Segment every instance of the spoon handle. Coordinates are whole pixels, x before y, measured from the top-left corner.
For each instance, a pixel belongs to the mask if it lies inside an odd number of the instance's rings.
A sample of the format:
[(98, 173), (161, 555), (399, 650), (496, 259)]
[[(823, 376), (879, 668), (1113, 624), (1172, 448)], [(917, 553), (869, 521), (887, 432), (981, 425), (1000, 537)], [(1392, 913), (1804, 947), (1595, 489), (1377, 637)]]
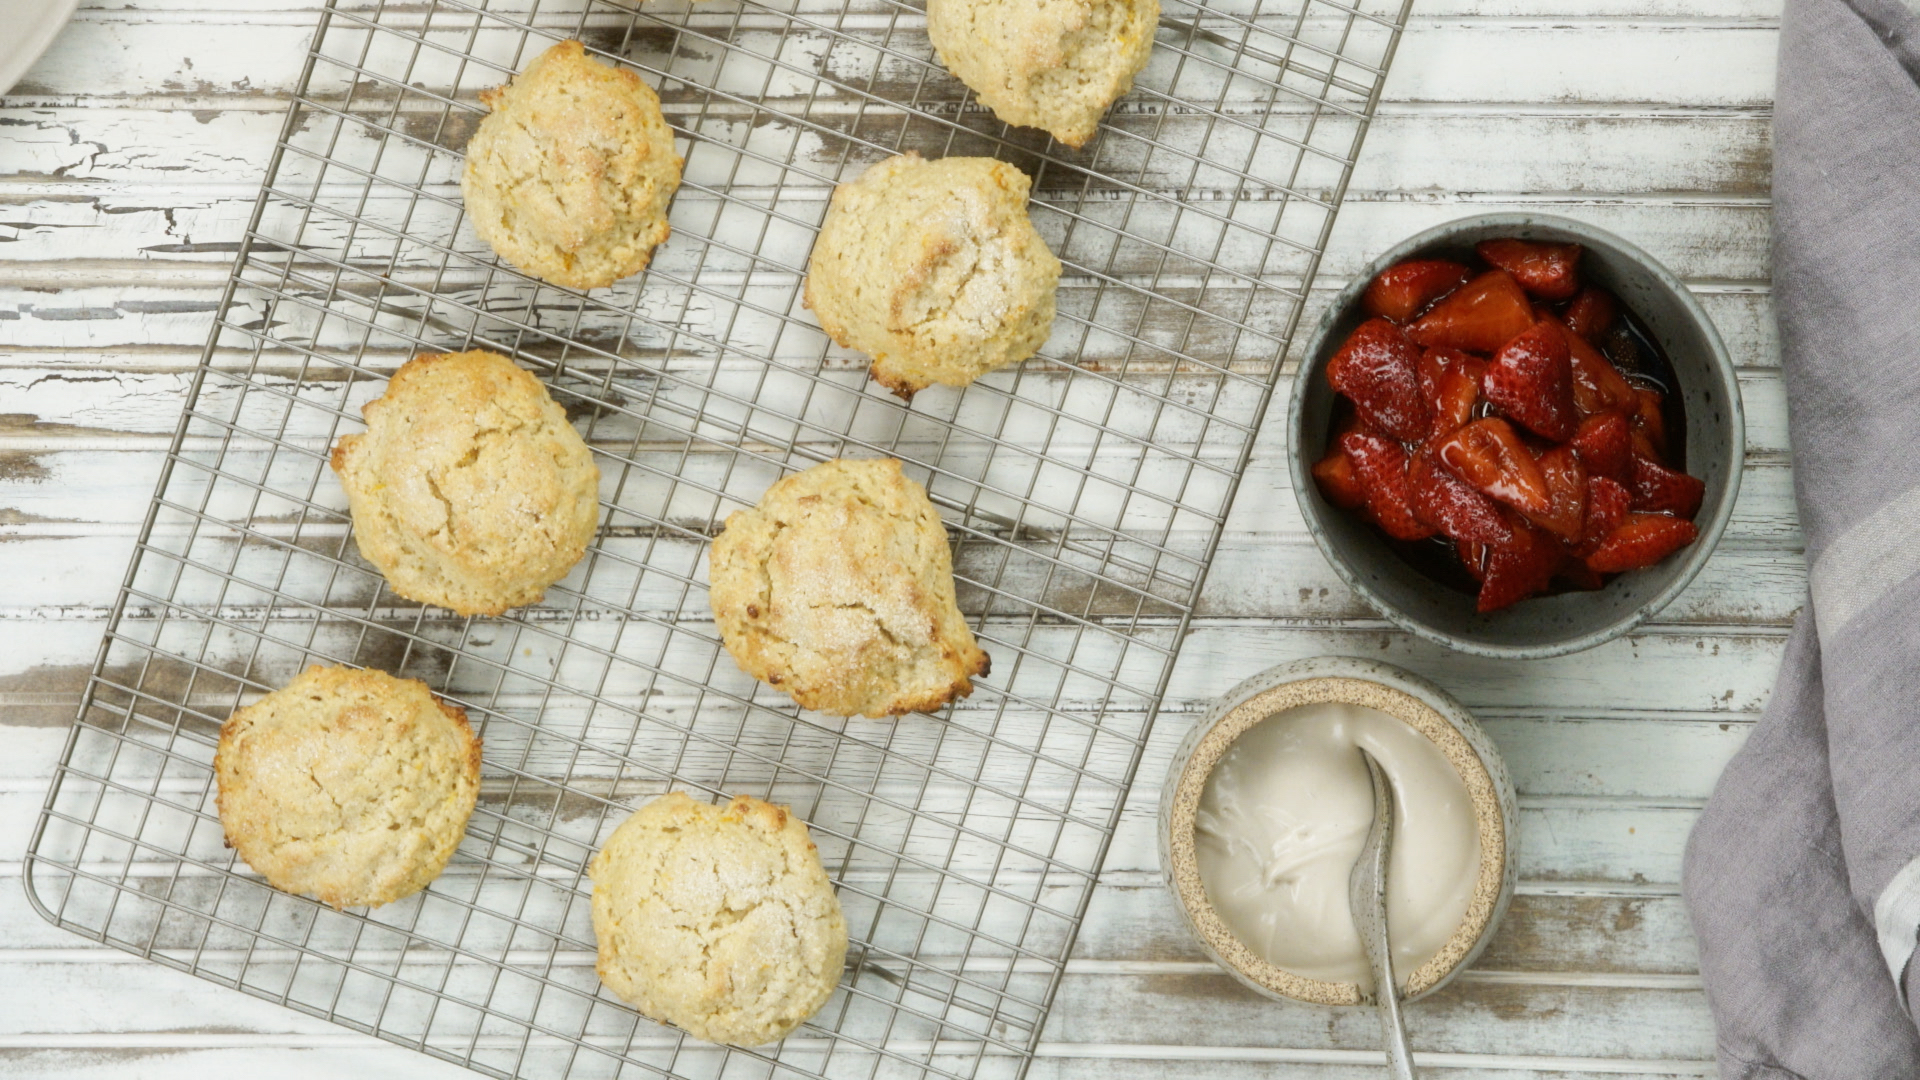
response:
[(1360, 752), (1368, 768), (1373, 788), (1374, 818), (1349, 880), (1350, 904), (1361, 941), (1373, 969), (1376, 1002), (1383, 1033), (1383, 1043), (1391, 1075), (1397, 1080), (1414, 1080), (1411, 1051), (1406, 1036), (1388, 936), (1386, 902), (1388, 859), (1394, 832), (1394, 805), (1390, 780), (1372, 754), (1361, 748)]
[[(1400, 1010), (1398, 991), (1391, 990), (1376, 997), (1383, 1033), (1383, 1044), (1390, 1074), (1397, 1080), (1414, 1080), (1411, 1052)], [(1382, 980), (1382, 985), (1391, 986), (1392, 973), (1390, 959), (1384, 959), (1376, 967), (1376, 980)]]

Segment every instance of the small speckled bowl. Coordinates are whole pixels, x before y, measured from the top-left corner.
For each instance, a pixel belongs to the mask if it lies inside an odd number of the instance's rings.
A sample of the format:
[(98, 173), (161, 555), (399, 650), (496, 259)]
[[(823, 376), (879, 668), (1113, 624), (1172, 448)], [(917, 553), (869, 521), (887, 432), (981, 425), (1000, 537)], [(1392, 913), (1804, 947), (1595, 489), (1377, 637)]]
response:
[(1202, 792), (1221, 756), (1241, 734), (1275, 714), (1302, 705), (1331, 702), (1369, 706), (1399, 719), (1432, 741), (1462, 777), (1473, 804), (1482, 846), (1477, 885), (1461, 925), (1435, 957), (1410, 973), (1399, 973), (1409, 1001), (1434, 993), (1475, 960), (1491, 938), (1511, 898), (1516, 879), (1517, 803), (1505, 765), (1491, 739), (1455, 700), (1428, 681), (1392, 666), (1358, 658), (1322, 657), (1280, 665), (1243, 682), (1221, 697), (1183, 742), (1172, 763), (1161, 795), (1159, 821), (1161, 866), (1176, 902), (1206, 953), (1243, 984), (1268, 997), (1326, 1005), (1353, 1005), (1365, 1002), (1358, 984), (1308, 978), (1270, 964), (1247, 948), (1227, 927), (1211, 904), (1201, 880), (1196, 853), (1195, 820)]
[[(1288, 423), (1289, 464), (1293, 488), (1308, 530), (1341, 577), (1367, 602), (1399, 626), (1419, 636), (1470, 654), (1506, 658), (1538, 658), (1576, 652), (1624, 635), (1660, 611), (1688, 585), (1708, 559), (1731, 517), (1744, 461), (1744, 421), (1733, 362), (1710, 319), (1678, 278), (1641, 249), (1607, 231), (1571, 219), (1533, 214), (1490, 214), (1455, 220), (1413, 236), (1374, 259), (1341, 292), (1317, 328), (1295, 380)], [(1437, 583), (1397, 555), (1376, 528), (1327, 501), (1308, 471), (1325, 452), (1335, 396), (1324, 375), (1326, 363), (1365, 316), (1359, 300), (1377, 273), (1407, 258), (1467, 258), (1476, 242), (1501, 237), (1582, 244), (1587, 248), (1580, 267), (1584, 279), (1612, 291), (1666, 352), (1684, 404), (1686, 469), (1706, 483), (1696, 542), (1654, 567), (1617, 576), (1602, 589), (1532, 598), (1495, 613), (1478, 614), (1473, 595)]]

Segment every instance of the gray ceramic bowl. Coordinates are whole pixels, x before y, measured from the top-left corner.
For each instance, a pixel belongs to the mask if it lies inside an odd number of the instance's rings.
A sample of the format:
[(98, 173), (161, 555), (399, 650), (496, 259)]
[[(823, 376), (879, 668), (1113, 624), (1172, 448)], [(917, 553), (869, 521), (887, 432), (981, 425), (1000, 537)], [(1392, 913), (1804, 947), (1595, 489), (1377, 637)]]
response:
[[(1744, 422), (1733, 364), (1714, 326), (1687, 289), (1670, 271), (1634, 245), (1602, 229), (1570, 219), (1532, 214), (1490, 214), (1457, 220), (1419, 233), (1379, 256), (1351, 281), (1316, 328), (1293, 388), (1288, 430), (1291, 481), (1309, 531), (1341, 577), (1369, 603), (1397, 625), (1421, 637), (1471, 654), (1510, 658), (1535, 658), (1572, 653), (1623, 635), (1661, 610), (1688, 585), (1709, 557), (1730, 518), (1741, 477), (1744, 454)], [(1612, 291), (1666, 352), (1685, 407), (1685, 470), (1705, 481), (1705, 499), (1696, 520), (1701, 535), (1692, 545), (1652, 568), (1619, 575), (1602, 590), (1532, 598), (1499, 612), (1479, 615), (1472, 595), (1434, 581), (1397, 555), (1377, 529), (1326, 500), (1308, 471), (1325, 452), (1335, 396), (1324, 375), (1325, 365), (1351, 331), (1366, 318), (1359, 301), (1369, 282), (1386, 267), (1414, 256), (1467, 258), (1478, 241), (1500, 237), (1579, 243), (1587, 248), (1581, 264), (1584, 279)]]

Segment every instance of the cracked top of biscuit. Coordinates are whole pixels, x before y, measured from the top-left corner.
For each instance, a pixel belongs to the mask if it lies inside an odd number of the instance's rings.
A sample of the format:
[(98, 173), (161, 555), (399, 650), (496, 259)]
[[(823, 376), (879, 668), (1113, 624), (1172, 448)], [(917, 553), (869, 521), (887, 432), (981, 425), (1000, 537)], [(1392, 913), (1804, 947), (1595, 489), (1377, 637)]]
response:
[(840, 715), (881, 716), (934, 709), (973, 690), (970, 677), (986, 673), (989, 661), (958, 611), (946, 530), (922, 488), (904, 475), (895, 459), (854, 460), (838, 459), (789, 476), (770, 487), (756, 508), (731, 515), (711, 551), (710, 599), (725, 645), (744, 671), (783, 690), (804, 707)]
[(554, 284), (583, 289), (605, 286), (646, 268), (653, 248), (669, 236), (667, 206), (680, 181), (682, 164), (655, 93), (632, 71), (603, 64), (587, 56), (581, 41), (567, 40), (550, 47), (505, 87), (483, 92), (481, 99), (491, 110), (468, 143), (461, 185), (466, 211), (477, 233), (507, 262)]
[(841, 909), (805, 824), (783, 807), (742, 795), (719, 808), (674, 791), (649, 803), (621, 824), (590, 864), (599, 975), (609, 988), (647, 1015), (714, 1042), (753, 1047), (777, 1040), (794, 1030), (825, 1003), (840, 980), (848, 941)]
[(872, 165), (856, 179), (837, 186), (808, 263), (804, 297), (825, 331), (839, 344), (871, 356), (873, 377), (904, 398), (933, 383), (962, 387), (991, 370), (1029, 358), (1047, 341), (1054, 319), (1061, 266), (1031, 222), (1027, 209), (1030, 181), (1017, 167), (990, 158), (952, 157), (927, 162), (911, 152)]
[(348, 495), (359, 550), (402, 596), (467, 614), (495, 614), (540, 600), (547, 586), (565, 576), (583, 555), (598, 522), (598, 472), (588, 448), (539, 380), (497, 353), (478, 350), (453, 354), (423, 354), (399, 368), (382, 396), (363, 407), (369, 431), (339, 439), (331, 461)]
[(312, 666), (284, 687), (235, 712), (223, 726), (215, 758), (218, 812), (229, 844), (276, 889), (314, 896), (336, 908), (387, 903), (418, 891), (441, 872), (459, 843), (478, 794), (480, 746), (461, 709), (439, 702), (423, 683), (370, 670)]

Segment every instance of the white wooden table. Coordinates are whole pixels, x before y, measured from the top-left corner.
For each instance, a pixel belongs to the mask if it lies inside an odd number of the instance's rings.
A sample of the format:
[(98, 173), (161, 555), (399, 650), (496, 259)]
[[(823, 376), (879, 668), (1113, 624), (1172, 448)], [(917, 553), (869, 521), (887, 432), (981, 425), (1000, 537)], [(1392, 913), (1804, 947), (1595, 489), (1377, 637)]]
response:
[[(1300, 525), (1281, 455), (1283, 410), (1275, 409), (1234, 512), (1209, 590), (1047, 1032), (1036, 1076), (1377, 1076), (1371, 1014), (1275, 1005), (1243, 991), (1199, 956), (1158, 883), (1151, 822), (1167, 755), (1210, 696), (1277, 661), (1331, 652), (1381, 657), (1433, 677), (1478, 713), (1502, 746), (1522, 797), (1521, 886), (1498, 938), (1474, 971), (1409, 1016), (1423, 1063), (1462, 1076), (1711, 1075), (1712, 1037), (1677, 879), (1685, 836), (1715, 777), (1761, 710), (1805, 585), (1768, 291), (1769, 112), (1779, 0), (1419, 0), (1318, 286), (1331, 290), (1372, 253), (1420, 228), (1464, 213), (1523, 207), (1586, 218), (1645, 246), (1692, 284), (1739, 362), (1749, 425), (1748, 469), (1732, 527), (1702, 577), (1653, 625), (1625, 640), (1561, 660), (1509, 664), (1450, 655), (1386, 627), (1341, 586)], [(21, 852), (90, 664), (316, 16), (311, 0), (91, 0), (45, 59), (0, 104), (0, 803), (0, 876), (19, 878)], [(0, 1074), (42, 1077), (458, 1077), (460, 1070), (76, 939), (44, 924), (11, 885), (0, 890)]]

